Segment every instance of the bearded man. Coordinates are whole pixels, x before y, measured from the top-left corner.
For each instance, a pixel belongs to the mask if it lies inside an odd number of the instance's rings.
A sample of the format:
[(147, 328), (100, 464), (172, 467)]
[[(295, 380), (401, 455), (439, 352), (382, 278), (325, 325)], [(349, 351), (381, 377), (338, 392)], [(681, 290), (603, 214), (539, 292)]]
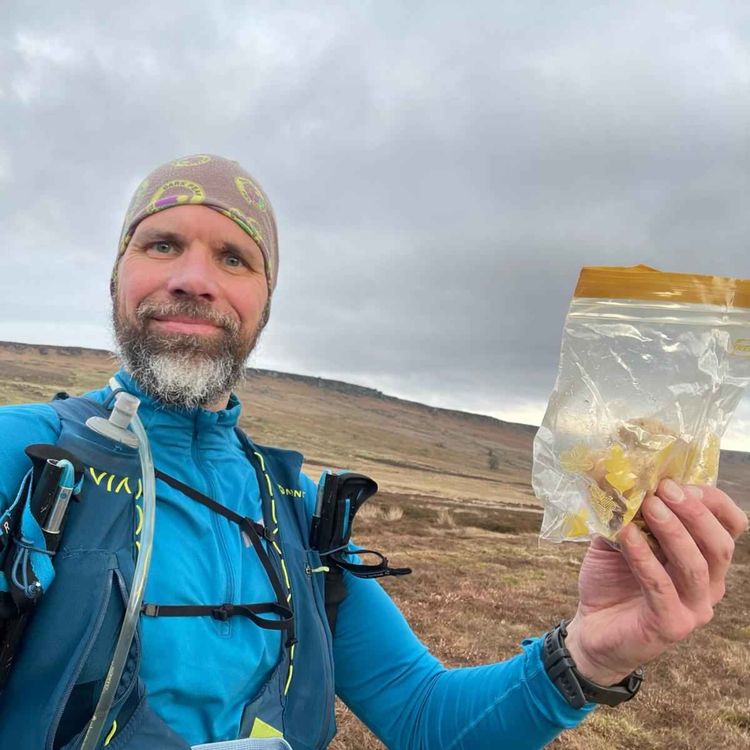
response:
[[(635, 525), (623, 530), (620, 552), (594, 541), (580, 571), (580, 604), (573, 621), (523, 642), (522, 652), (505, 662), (466, 669), (445, 669), (422, 645), (379, 583), (345, 571), (335, 622), (326, 615), (326, 565), (309, 541), (318, 487), (301, 472), (300, 454), (255, 445), (237, 427), (241, 406), (233, 390), (268, 318), (278, 271), (277, 233), (270, 202), (253, 178), (236, 163), (216, 156), (196, 155), (161, 165), (140, 184), (126, 215), (111, 283), (114, 329), (122, 363), (117, 386), (140, 398), (139, 414), (148, 436), (158, 474), (155, 542), (138, 631), (98, 748), (176, 750), (243, 737), (287, 742), (295, 750), (323, 750), (335, 735), (334, 694), (338, 694), (389, 748), (400, 750), (539, 748), (583, 720), (598, 702), (614, 705), (633, 696), (641, 683), (634, 670), (707, 622), (721, 597), (735, 538), (747, 528), (747, 518), (725, 494), (711, 487), (681, 487), (667, 480), (643, 505), (644, 516), (665, 557), (658, 560)], [(31, 465), (24, 449), (31, 444), (65, 445), (86, 465), (79, 503), (74, 502), (54, 564), (56, 577), (35, 612), (0, 700), (0, 747), (78, 749), (101, 692), (139, 551), (141, 510), (132, 453), (86, 433), (86, 415), (108, 414), (114, 390), (107, 386), (84, 397), (0, 409), (0, 511), (13, 508)], [(0, 576), (0, 594), (11, 584)], [(276, 496), (278, 485), (294, 490)]]

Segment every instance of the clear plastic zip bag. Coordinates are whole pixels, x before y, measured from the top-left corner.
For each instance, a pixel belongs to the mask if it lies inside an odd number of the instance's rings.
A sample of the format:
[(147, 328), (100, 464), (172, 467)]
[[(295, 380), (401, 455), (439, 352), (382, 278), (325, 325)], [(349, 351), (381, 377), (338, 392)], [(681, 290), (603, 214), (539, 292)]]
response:
[(635, 518), (644, 496), (653, 492), (664, 477), (683, 483), (716, 484), (721, 438), (750, 378), (750, 280), (660, 272), (646, 266), (629, 267), (590, 267), (582, 270), (565, 322), (557, 380), (543, 422), (535, 438), (532, 485), (545, 510), (540, 538), (554, 542), (586, 540), (597, 534), (615, 542), (621, 528)]

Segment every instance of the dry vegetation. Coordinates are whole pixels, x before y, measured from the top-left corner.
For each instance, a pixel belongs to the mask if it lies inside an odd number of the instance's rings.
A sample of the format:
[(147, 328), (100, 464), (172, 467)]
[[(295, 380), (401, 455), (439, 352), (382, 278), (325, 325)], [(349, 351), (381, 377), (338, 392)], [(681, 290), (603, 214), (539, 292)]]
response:
[[(576, 576), (583, 550), (577, 546), (539, 546), (536, 535), (541, 515), (529, 486), (532, 428), (391, 399), (371, 390), (307, 378), (252, 371), (240, 394), (247, 407), (241, 423), (258, 442), (296, 447), (308, 456), (306, 466), (313, 477), (325, 466), (345, 467), (371, 474), (381, 484), (381, 494), (359, 515), (357, 541), (385, 551), (394, 564), (414, 567), (412, 576), (385, 584), (423, 640), (446, 665), (458, 667), (502, 659), (515, 653), (522, 638), (543, 632), (558, 619), (573, 612), (576, 599)], [(750, 748), (750, 544), (747, 534), (738, 547), (726, 601), (718, 610), (712, 624), (648, 669), (646, 687), (635, 701), (617, 709), (600, 709), (581, 727), (561, 737), (551, 747), (575, 750), (616, 750), (620, 748), (695, 750)], [(44, 348), (0, 343), (0, 404), (47, 399), (58, 389), (78, 393), (102, 386), (115, 366), (106, 354), (87, 350)], [(725, 454), (722, 461), (721, 484), (750, 510), (750, 467), (745, 454)], [(343, 706), (339, 706), (339, 733), (331, 750), (372, 750), (383, 747)]]
[[(559, 617), (573, 614), (576, 602), (576, 580), (583, 547), (539, 545), (537, 539), (538, 518), (531, 514), (497, 509), (471, 513), (460, 509), (427, 510), (398, 495), (384, 495), (375, 500), (377, 509), (358, 523), (358, 542), (387, 550), (394, 565), (411, 564), (413, 575), (384, 583), (422, 639), (448, 667), (470, 666), (513, 656), (524, 637), (546, 631)], [(711, 624), (648, 669), (646, 687), (632, 703), (614, 709), (600, 708), (580, 727), (560, 737), (549, 747), (570, 750), (715, 750), (746, 750), (750, 745), (750, 614), (750, 538), (746, 534), (737, 549), (726, 602), (718, 608)], [(339, 707), (339, 733), (330, 750), (382, 750), (382, 746), (343, 705)], [(404, 517), (394, 522), (387, 521), (389, 509), (402, 508)]]

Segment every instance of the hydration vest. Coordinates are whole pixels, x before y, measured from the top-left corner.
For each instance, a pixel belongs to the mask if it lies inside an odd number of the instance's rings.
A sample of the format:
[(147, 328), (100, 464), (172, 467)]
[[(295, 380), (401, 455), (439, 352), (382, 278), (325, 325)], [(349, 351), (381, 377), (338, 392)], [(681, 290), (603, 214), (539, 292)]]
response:
[[(137, 450), (109, 440), (84, 426), (89, 416), (109, 416), (105, 406), (84, 397), (53, 401), (62, 426), (58, 446), (74, 454), (87, 469), (79, 502), (70, 505), (62, 542), (54, 560), (55, 580), (39, 604), (24, 636), (0, 703), (0, 748), (22, 748), (30, 750), (78, 750), (101, 691), (130, 592), (134, 571), (139, 491), (110, 493), (91, 478), (104, 472), (120, 477), (140, 477), (140, 465)], [(239, 737), (282, 737), (296, 750), (323, 750), (335, 734), (332, 636), (326, 615), (321, 556), (309, 546), (310, 530), (304, 504), (273, 492), (278, 485), (298, 490), (302, 456), (296, 452), (256, 446), (240, 429), (236, 429), (250, 466), (257, 473), (263, 509), (264, 567), (273, 574), (294, 614), (294, 625), (281, 639), (278, 664), (260, 690), (246, 705), (241, 718)], [(139, 675), (142, 639), (138, 628), (99, 746), (114, 750), (187, 750), (191, 747), (150, 708), (145, 687)], [(258, 606), (229, 602), (202, 604), (191, 608), (196, 616), (257, 616)], [(143, 606), (146, 616), (171, 616), (182, 608), (150, 603)]]

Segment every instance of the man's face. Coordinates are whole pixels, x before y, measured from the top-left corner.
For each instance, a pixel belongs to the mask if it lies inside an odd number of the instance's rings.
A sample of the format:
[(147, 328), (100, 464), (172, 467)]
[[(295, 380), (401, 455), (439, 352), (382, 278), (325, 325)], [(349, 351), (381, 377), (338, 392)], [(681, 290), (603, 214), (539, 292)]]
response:
[(257, 244), (232, 220), (205, 206), (190, 205), (171, 208), (148, 217), (137, 226), (134, 235), (119, 262), (113, 298), (113, 318), (116, 338), (126, 367), (145, 390), (163, 402), (190, 408), (198, 406), (224, 407), (228, 393), (242, 375), (245, 361), (256, 342), (262, 326), (268, 295), (263, 256)]

